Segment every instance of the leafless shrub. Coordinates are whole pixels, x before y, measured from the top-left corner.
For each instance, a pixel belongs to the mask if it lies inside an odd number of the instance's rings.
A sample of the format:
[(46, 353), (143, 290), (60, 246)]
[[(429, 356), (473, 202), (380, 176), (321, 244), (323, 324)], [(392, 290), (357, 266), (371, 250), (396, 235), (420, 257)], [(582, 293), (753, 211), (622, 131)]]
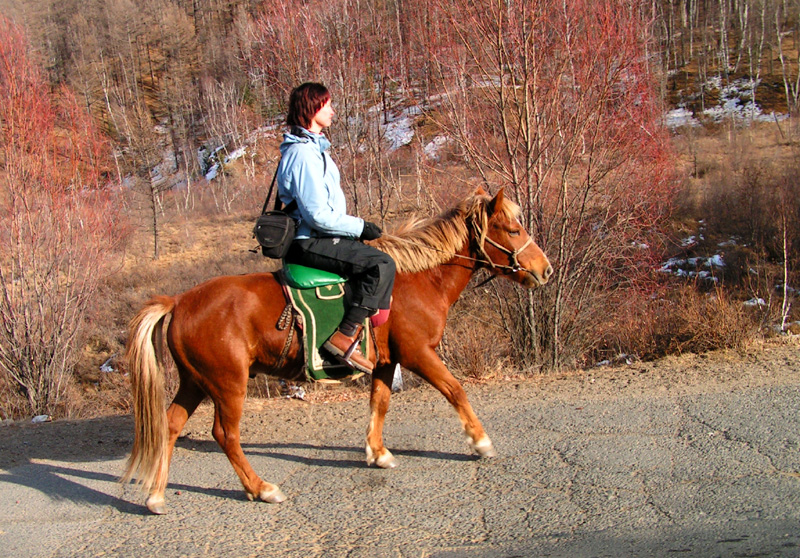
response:
[[(800, 253), (800, 187), (800, 169), (791, 167), (776, 169), (764, 161), (750, 160), (737, 169), (732, 169), (709, 183), (701, 212), (706, 215), (709, 231), (719, 236), (737, 237), (753, 249), (774, 261), (783, 261), (783, 231), (785, 227), (790, 242), (789, 251), (795, 255)], [(781, 216), (786, 217), (785, 226)]]
[(74, 97), (65, 90), (53, 96), (37, 65), (28, 57), (28, 49), (23, 32), (0, 15), (0, 111), (4, 121), (0, 131), (5, 167), (0, 179), (0, 372), (27, 402), (29, 411), (35, 414), (54, 414), (63, 409), (63, 399), (72, 379), (72, 371), (85, 330), (85, 314), (95, 304), (98, 285), (104, 276), (120, 265), (119, 248), (125, 236), (126, 226), (110, 193), (100, 182), (108, 150)]
[(620, 354), (634, 355), (646, 361), (669, 355), (692, 352), (699, 353), (726, 348), (741, 348), (756, 338), (759, 332), (760, 320), (747, 311), (740, 300), (733, 300), (721, 287), (709, 293), (702, 292), (693, 285), (683, 285), (658, 297), (641, 297), (613, 308), (611, 317), (602, 328), (595, 359), (612, 358)]
[(30, 414), (30, 409), (26, 400), (20, 396), (18, 388), (8, 374), (0, 374), (0, 420), (12, 420), (19, 417), (25, 416)]
[(82, 382), (71, 384), (64, 400), (64, 409), (62, 415), (77, 419), (86, 419), (115, 414), (126, 414), (132, 412), (129, 381), (127, 376), (118, 370), (114, 372), (104, 373), (93, 383)]

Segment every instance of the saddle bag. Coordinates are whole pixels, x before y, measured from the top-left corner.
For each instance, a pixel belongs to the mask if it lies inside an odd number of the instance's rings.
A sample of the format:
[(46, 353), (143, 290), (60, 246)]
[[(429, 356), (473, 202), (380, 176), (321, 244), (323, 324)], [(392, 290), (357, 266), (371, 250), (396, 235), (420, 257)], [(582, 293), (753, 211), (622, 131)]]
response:
[(267, 206), (275, 185), (278, 172), (277, 168), (260, 215), (257, 220), (253, 230), (253, 235), (259, 245), (264, 256), (275, 259), (282, 259), (287, 253), (296, 233), (296, 221), (288, 214), (297, 208), (297, 202), (294, 200), (281, 210), (280, 196), (276, 193), (274, 209), (267, 212)]

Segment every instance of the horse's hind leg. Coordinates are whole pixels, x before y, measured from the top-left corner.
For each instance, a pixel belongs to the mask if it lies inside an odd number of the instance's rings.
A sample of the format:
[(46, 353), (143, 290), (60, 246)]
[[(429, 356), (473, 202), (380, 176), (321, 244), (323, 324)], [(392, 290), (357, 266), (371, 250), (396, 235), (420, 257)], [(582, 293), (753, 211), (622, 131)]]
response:
[[(178, 392), (167, 410), (168, 440), (167, 453), (170, 463), (176, 440), (188, 420), (199, 404), (205, 397), (205, 393), (191, 380), (182, 374)], [(146, 504), (149, 510), (156, 514), (166, 514), (164, 490), (155, 490), (149, 495)]]
[(394, 370), (394, 365), (385, 365), (373, 371), (370, 404), (371, 415), (366, 438), (366, 460), (368, 465), (375, 465), (382, 468), (394, 468), (397, 464), (391, 452), (384, 447), (382, 435), (385, 417), (388, 410), (391, 393), (391, 386)]
[(233, 394), (228, 393), (225, 397), (215, 398), (215, 414), (212, 434), (227, 456), (238, 476), (249, 500), (259, 498), (265, 502), (278, 503), (283, 501), (287, 498), (277, 486), (263, 481), (254, 471), (245, 456), (240, 444), (240, 430), (239, 425), (244, 399), (244, 392)]

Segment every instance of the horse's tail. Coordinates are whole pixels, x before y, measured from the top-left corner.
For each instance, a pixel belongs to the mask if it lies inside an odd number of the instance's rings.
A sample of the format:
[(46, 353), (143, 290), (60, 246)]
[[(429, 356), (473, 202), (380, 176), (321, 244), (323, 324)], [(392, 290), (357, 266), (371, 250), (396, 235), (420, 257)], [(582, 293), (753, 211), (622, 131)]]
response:
[(152, 298), (130, 323), (126, 356), (131, 383), (135, 425), (134, 445), (121, 482), (127, 482), (134, 478), (148, 492), (162, 492), (166, 489), (169, 460), (167, 453), (168, 437), (165, 403), (165, 386), (163, 360), (163, 325), (166, 317), (175, 308), (175, 299), (165, 296)]

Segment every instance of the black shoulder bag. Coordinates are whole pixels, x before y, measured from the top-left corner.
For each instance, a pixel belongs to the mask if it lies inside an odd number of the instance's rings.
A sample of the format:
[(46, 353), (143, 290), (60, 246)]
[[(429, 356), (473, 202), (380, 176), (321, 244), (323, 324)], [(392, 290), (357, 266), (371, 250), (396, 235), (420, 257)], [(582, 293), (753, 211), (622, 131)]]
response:
[(260, 246), (263, 256), (275, 259), (282, 259), (287, 253), (296, 231), (296, 221), (288, 214), (298, 206), (295, 199), (281, 210), (280, 197), (276, 191), (274, 207), (272, 211), (267, 211), (268, 203), (276, 183), (277, 173), (277, 168), (260, 215), (257, 220), (252, 233)]

